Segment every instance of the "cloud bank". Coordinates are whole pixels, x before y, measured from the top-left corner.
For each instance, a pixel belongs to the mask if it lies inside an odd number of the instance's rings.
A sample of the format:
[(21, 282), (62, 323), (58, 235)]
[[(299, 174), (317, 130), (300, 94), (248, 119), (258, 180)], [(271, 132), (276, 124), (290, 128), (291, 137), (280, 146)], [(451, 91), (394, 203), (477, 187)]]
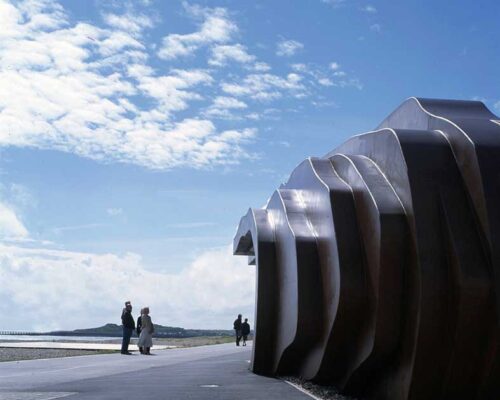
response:
[[(235, 163), (250, 156), (243, 147), (244, 142), (250, 139), (256, 131), (248, 128), (228, 132), (218, 131), (212, 121), (196, 117), (174, 120), (174, 113), (188, 109), (191, 103), (204, 99), (198, 90), (202, 86), (212, 85), (213, 80), (208, 71), (171, 69), (168, 74), (160, 74), (148, 64), (149, 55), (141, 35), (142, 30), (152, 25), (151, 19), (143, 16), (105, 14), (104, 21), (108, 26), (104, 28), (81, 22), (73, 23), (59, 4), (51, 1), (25, 1), (16, 4), (4, 0), (0, 2), (0, 91), (9, 95), (0, 97), (0, 145), (55, 149), (106, 162), (127, 162), (154, 169), (164, 169), (180, 166), (199, 168), (215, 165)], [(166, 41), (175, 42), (178, 50), (162, 48), (159, 56), (172, 55), (197, 46), (204, 41), (224, 42), (235, 28), (222, 9), (204, 10), (193, 8), (193, 12), (205, 18), (200, 34), (174, 37)]]
[[(136, 164), (150, 169), (163, 170), (178, 167), (205, 168), (234, 164), (256, 157), (249, 149), (257, 133), (253, 123), (266, 115), (266, 110), (257, 110), (263, 101), (270, 102), (291, 95), (298, 100), (309, 97), (320, 87), (353, 85), (334, 84), (333, 77), (304, 76), (291, 71), (282, 75), (273, 74), (269, 64), (261, 60), (237, 39), (242, 39), (240, 30), (227, 9), (219, 7), (212, 8), (183, 3), (185, 15), (195, 26), (189, 34), (169, 33), (156, 44), (146, 32), (155, 26), (158, 16), (152, 17), (128, 7), (123, 13), (102, 12), (102, 24), (77, 21), (58, 2), (49, 0), (30, 0), (18, 1), (0, 0), (0, 91), (9, 95), (0, 97), (0, 145), (64, 151), (106, 163), (118, 162)], [(282, 39), (277, 45), (277, 55), (291, 57), (304, 47), (299, 41)], [(239, 100), (238, 106), (210, 105), (210, 100), (228, 96), (248, 98), (253, 104)], [(229, 131), (219, 130), (216, 119), (233, 119), (241, 122)], [(199, 68), (179, 68), (179, 61), (195, 57)]]
[(195, 259), (190, 266), (177, 274), (153, 272), (145, 268), (138, 254), (128, 253), (123, 255), (83, 253), (44, 248), (29, 248), (12, 245), (0, 244), (0, 278), (3, 283), (0, 299), (0, 311), (4, 315), (9, 315), (9, 326), (18, 329), (34, 329), (40, 331), (89, 327), (110, 322), (120, 324), (120, 313), (124, 301), (131, 300), (135, 308), (135, 315), (142, 306), (150, 306), (154, 322), (174, 326), (202, 328), (219, 328), (230, 329), (234, 314), (243, 313), (253, 318), (255, 268), (245, 264), (246, 259), (233, 257), (230, 247), (205, 251)]
[[(154, 322), (172, 326), (229, 329), (235, 314), (242, 313), (253, 319), (254, 299), (255, 268), (247, 265), (245, 258), (232, 256), (231, 246), (206, 250), (197, 254), (186, 268), (178, 272), (168, 273), (148, 269), (139, 254), (130, 252), (122, 254), (68, 251), (54, 243), (34, 239), (20, 217), (18, 208), (13, 206), (9, 201), (16, 201), (19, 205), (30, 199), (27, 189), (17, 184), (9, 187), (0, 186), (0, 279), (2, 286), (0, 293), (0, 314), (9, 315), (8, 322), (0, 323), (0, 328), (8, 329), (44, 331), (98, 326), (109, 322), (120, 324), (120, 313), (124, 301), (131, 300), (136, 307), (136, 314), (142, 306), (150, 306)], [(60, 233), (93, 227), (97, 224), (54, 228)], [(107, 211), (110, 216), (119, 216), (123, 209), (110, 207)], [(206, 222), (183, 227), (200, 226), (210, 224)]]

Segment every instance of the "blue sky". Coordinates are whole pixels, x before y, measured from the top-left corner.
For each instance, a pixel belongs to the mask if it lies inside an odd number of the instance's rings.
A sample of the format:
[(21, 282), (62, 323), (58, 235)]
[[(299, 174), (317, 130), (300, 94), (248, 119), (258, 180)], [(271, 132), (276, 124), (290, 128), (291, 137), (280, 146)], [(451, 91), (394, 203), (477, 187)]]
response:
[(399, 103), (411, 96), (482, 100), (495, 113), (500, 114), (499, 2), (493, 1), (469, 2), (312, 0), (294, 1), (44, 1), (0, 1), (0, 268), (0, 277), (5, 283), (0, 294), (0, 310), (5, 314), (18, 309), (14, 322), (2, 328), (35, 329), (74, 328), (116, 321), (123, 301), (130, 298), (137, 307), (148, 304), (159, 323), (189, 327), (228, 328), (234, 314), (241, 311), (252, 318), (254, 271), (229, 251), (236, 225), (248, 207), (260, 207), (299, 162), (309, 156), (322, 156), (353, 134), (372, 129)]

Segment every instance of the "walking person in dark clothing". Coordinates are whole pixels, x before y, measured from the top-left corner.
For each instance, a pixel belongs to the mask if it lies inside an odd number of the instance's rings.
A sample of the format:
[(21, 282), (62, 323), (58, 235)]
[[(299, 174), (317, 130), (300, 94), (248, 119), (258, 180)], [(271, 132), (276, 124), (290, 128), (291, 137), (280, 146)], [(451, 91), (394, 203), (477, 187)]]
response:
[(135, 322), (133, 317), (131, 313), (132, 311), (132, 306), (129, 300), (125, 304), (125, 308), (123, 309), (121, 318), (123, 327), (123, 337), (122, 341), (121, 354), (132, 355), (128, 350), (129, 342), (130, 344), (130, 339), (135, 328)]
[(242, 337), (242, 331), (241, 333), (242, 323), (242, 316), (240, 313), (235, 321), (234, 320), (233, 326), (236, 336), (236, 346), (237, 346), (241, 345), (239, 344)]
[[(139, 317), (137, 319), (137, 327), (136, 329), (137, 335), (139, 338), (142, 330), (142, 318), (143, 310), (145, 309), (141, 309)], [(142, 355), (143, 353), (143, 347), (139, 346), (139, 350)]]
[(248, 322), (248, 321), (247, 317), (244, 322), (241, 325), (241, 330), (243, 342), (242, 346), (246, 346), (246, 342), (249, 334), (250, 334), (250, 326)]

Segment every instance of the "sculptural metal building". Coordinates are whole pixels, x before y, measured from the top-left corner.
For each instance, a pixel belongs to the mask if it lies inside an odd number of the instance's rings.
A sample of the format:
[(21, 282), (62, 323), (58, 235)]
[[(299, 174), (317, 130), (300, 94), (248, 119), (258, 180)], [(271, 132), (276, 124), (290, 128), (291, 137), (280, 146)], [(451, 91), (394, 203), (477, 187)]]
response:
[(234, 241), (234, 255), (249, 255), (249, 263), (257, 266), (255, 333), (251, 370), (266, 375), (296, 375), (306, 379), (336, 385), (342, 392), (385, 399), (499, 399), (500, 394), (500, 120), (480, 102), (410, 98), (394, 111), (375, 131), (355, 136), (324, 157), (306, 159), (292, 173), (288, 181), (276, 190), (264, 209), (252, 209), (241, 219)]

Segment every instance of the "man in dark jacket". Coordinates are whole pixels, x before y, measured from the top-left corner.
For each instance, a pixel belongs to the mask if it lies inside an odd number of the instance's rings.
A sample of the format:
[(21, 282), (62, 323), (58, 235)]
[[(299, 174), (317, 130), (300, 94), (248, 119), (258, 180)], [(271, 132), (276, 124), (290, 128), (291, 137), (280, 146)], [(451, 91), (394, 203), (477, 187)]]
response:
[(241, 328), (242, 324), (242, 316), (240, 313), (235, 321), (234, 320), (233, 326), (236, 336), (236, 346), (237, 346), (241, 345), (239, 344), (242, 336)]
[(246, 342), (249, 334), (250, 334), (250, 326), (248, 322), (248, 321), (247, 317), (244, 322), (243, 322), (241, 326), (241, 330), (243, 341), (243, 346), (246, 346)]
[(125, 304), (125, 308), (123, 309), (121, 318), (123, 327), (123, 337), (121, 350), (121, 354), (130, 355), (131, 354), (128, 350), (129, 342), (130, 344), (130, 339), (135, 328), (135, 322), (133, 317), (131, 313), (132, 311), (132, 306), (129, 300)]

